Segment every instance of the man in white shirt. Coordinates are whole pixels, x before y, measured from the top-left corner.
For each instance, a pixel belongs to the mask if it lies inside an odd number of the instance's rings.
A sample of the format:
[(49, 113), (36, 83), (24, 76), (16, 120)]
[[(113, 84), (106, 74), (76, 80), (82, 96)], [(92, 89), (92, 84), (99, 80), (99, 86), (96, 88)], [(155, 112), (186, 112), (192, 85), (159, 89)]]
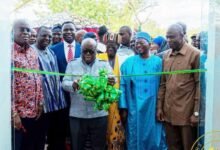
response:
[[(59, 72), (61, 73), (65, 73), (67, 65), (70, 61), (76, 58), (79, 58), (81, 54), (81, 47), (79, 43), (75, 41), (75, 33), (76, 29), (74, 23), (70, 21), (69, 21), (62, 23), (62, 34), (64, 41), (57, 44), (51, 47), (51, 48), (54, 52), (57, 58)], [(54, 149), (61, 150), (65, 150), (65, 146), (66, 130), (68, 131), (68, 115), (70, 103), (70, 97), (69, 92), (64, 92), (65, 99), (68, 107), (62, 111), (61, 110), (55, 119), (54, 117), (54, 122), (56, 122), (57, 126), (60, 130), (50, 130), (48, 134), (48, 143), (49, 145), (48, 150), (56, 150)], [(61, 82), (64, 76), (60, 76)]]
[(130, 49), (130, 44), (132, 33), (132, 31), (130, 27), (128, 26), (122, 26), (119, 31), (120, 39), (121, 37), (121, 42), (119, 47), (117, 51), (118, 58), (119, 64), (119, 68), (127, 58), (134, 55), (135, 54), (133, 49), (131, 47)]

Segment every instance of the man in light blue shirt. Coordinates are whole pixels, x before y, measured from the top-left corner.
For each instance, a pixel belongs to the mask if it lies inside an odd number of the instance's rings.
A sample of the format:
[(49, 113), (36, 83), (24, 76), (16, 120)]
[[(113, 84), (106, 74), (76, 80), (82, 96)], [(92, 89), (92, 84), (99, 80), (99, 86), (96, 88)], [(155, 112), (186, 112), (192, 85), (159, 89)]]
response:
[(150, 55), (149, 51), (150, 45), (150, 35), (145, 32), (138, 32), (136, 36), (136, 49), (139, 54), (129, 58), (122, 64), (121, 69), (122, 76), (120, 80), (120, 89), (122, 92), (119, 102), (119, 105), (122, 121), (126, 129), (126, 145), (128, 150), (166, 150), (165, 135), (162, 124), (156, 120), (156, 106), (158, 89), (159, 89), (160, 76), (154, 75), (132, 76), (132, 74), (144, 74), (157, 72), (161, 72), (162, 68), (162, 61), (158, 56)]

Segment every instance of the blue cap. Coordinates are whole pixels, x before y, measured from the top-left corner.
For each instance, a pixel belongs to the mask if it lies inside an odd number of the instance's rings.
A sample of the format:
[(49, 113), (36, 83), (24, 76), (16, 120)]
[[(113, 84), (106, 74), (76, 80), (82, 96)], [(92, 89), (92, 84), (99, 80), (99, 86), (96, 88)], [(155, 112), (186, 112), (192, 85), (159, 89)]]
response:
[(145, 39), (149, 44), (151, 41), (151, 36), (146, 32), (137, 32), (136, 34), (136, 38), (139, 39), (140, 38)]
[(55, 24), (52, 29), (52, 32), (56, 32), (59, 31), (60, 32), (62, 27), (61, 26), (60, 24)]

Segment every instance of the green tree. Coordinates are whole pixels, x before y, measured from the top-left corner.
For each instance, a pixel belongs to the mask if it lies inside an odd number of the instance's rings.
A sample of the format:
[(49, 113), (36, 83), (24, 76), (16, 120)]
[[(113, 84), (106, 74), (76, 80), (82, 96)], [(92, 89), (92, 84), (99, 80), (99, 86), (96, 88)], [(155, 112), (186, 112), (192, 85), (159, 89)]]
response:
[[(128, 25), (133, 29), (138, 29), (138, 27), (141, 27), (143, 31), (147, 31), (153, 35), (156, 35), (164, 33), (163, 29), (160, 29), (158, 25), (153, 21), (148, 18), (151, 14), (151, 8), (157, 5), (153, 0), (126, 0), (122, 1), (114, 0), (39, 0), (39, 4), (43, 4), (47, 5), (50, 10), (54, 13), (66, 12), (71, 15), (75, 15), (83, 18), (91, 20), (101, 25), (103, 24), (107, 26), (110, 30), (114, 32), (118, 32), (119, 28), (124, 25)], [(19, 0), (16, 5), (15, 11), (24, 7), (28, 4), (35, 2), (34, 0)], [(45, 17), (43, 16), (48, 14), (40, 14), (41, 17)], [(38, 13), (37, 15), (39, 15), (39, 11)]]
[(109, 16), (114, 16), (116, 15), (118, 10), (117, 9), (109, 0), (51, 0), (49, 3), (49, 7), (54, 13), (65, 11), (70, 12), (71, 14), (86, 18), (94, 20), (98, 23), (101, 24), (109, 24)]
[(156, 6), (157, 6), (157, 3), (153, 0), (127, 0), (127, 7), (129, 7), (129, 8), (132, 12), (134, 17), (134, 21), (138, 26), (138, 30), (140, 31), (142, 30), (142, 26), (147, 23), (152, 21), (149, 18), (152, 12), (153, 11), (148, 11), (150, 10)]
[(93, 20), (100, 24), (104, 24), (108, 26), (112, 31), (116, 31), (117, 32), (121, 25), (128, 25), (132, 27), (133, 27), (138, 24), (140, 26), (144, 24), (149, 21), (150, 23), (149, 17), (145, 18), (145, 20), (141, 20), (139, 14), (150, 8), (156, 5), (153, 3), (148, 3), (152, 0), (127, 0), (122, 2), (124, 3), (114, 3), (109, 0), (50, 0), (49, 3), (49, 8), (55, 13), (65, 11), (69, 12), (72, 14)]

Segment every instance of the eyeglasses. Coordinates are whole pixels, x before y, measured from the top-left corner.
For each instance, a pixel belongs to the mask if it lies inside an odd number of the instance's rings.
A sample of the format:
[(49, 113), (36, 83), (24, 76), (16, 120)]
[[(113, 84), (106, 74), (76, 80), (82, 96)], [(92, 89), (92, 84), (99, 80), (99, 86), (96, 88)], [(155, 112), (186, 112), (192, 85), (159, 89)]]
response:
[(83, 53), (84, 54), (88, 54), (86, 53), (93, 54), (95, 53), (95, 51), (90, 49), (87, 49), (82, 51)]
[(30, 28), (21, 27), (20, 30), (20, 32), (26, 32), (24, 31), (29, 32), (31, 31)]

